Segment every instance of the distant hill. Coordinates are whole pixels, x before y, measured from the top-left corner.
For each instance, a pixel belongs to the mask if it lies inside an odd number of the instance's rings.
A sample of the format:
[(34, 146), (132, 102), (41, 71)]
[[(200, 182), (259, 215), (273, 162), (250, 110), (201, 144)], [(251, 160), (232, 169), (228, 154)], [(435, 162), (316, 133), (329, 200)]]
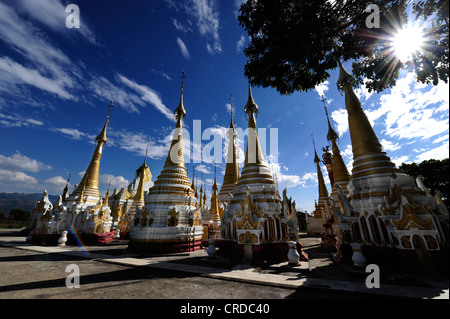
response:
[[(6, 216), (9, 216), (10, 209), (17, 208), (22, 209), (31, 212), (35, 206), (36, 202), (42, 199), (43, 193), (35, 193), (31, 194), (19, 193), (0, 193), (0, 213), (2, 213)], [(54, 205), (59, 197), (56, 195), (49, 195), (49, 199)]]

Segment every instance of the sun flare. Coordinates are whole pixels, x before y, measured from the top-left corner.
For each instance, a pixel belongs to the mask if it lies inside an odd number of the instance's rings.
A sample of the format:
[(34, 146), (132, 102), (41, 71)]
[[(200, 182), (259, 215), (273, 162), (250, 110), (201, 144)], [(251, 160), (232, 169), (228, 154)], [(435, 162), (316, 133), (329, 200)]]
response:
[(424, 35), (422, 30), (417, 27), (408, 26), (401, 29), (393, 36), (392, 43), (393, 51), (395, 55), (401, 62), (405, 62), (411, 59), (413, 55), (423, 49), (424, 41)]

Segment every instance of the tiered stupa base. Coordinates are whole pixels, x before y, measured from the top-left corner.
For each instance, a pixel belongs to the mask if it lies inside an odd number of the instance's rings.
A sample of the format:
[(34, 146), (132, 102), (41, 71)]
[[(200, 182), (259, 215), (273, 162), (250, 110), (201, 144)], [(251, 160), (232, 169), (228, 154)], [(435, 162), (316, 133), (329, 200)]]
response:
[(170, 253), (194, 251), (203, 248), (202, 241), (203, 230), (201, 226), (193, 227), (138, 227), (132, 227), (130, 237), (133, 239), (129, 241), (128, 248), (130, 251), (147, 253)]
[[(288, 256), (289, 247), (287, 243), (269, 243), (258, 245), (251, 245), (251, 258), (246, 258), (245, 245), (230, 241), (222, 240), (215, 240), (215, 247), (218, 249), (216, 254), (230, 260), (230, 262), (240, 264), (250, 264), (256, 266), (268, 265), (280, 263), (288, 261)], [(301, 243), (297, 243), (297, 251), (300, 256), (300, 262), (309, 260), (308, 256), (302, 249)]]
[[(80, 234), (74, 235), (70, 232), (68, 232), (66, 245), (78, 245), (87, 246), (102, 245), (111, 243), (115, 238), (115, 231), (110, 232), (94, 234)], [(31, 240), (27, 241), (28, 243), (46, 246), (51, 246), (58, 245), (58, 241), (62, 234), (33, 234)]]

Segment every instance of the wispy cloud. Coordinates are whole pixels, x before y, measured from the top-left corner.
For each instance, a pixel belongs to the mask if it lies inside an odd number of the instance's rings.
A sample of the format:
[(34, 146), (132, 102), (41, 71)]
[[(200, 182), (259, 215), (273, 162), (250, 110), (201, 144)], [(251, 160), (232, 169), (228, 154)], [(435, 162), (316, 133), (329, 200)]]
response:
[(70, 138), (75, 140), (88, 139), (94, 141), (95, 137), (94, 135), (91, 135), (84, 132), (79, 131), (78, 129), (66, 128), (55, 128), (54, 131), (61, 133)]
[[(207, 41), (206, 48), (209, 53), (213, 55), (222, 52), (222, 48), (219, 33), (220, 22), (219, 19), (219, 13), (217, 9), (217, 1), (211, 0), (194, 0), (182, 1), (164, 0), (169, 7), (174, 9), (178, 12), (184, 12), (193, 20), (197, 27), (197, 30), (201, 37), (206, 38)], [(193, 29), (190, 27), (183, 26), (175, 19), (171, 20), (178, 31), (187, 32)], [(191, 22), (189, 18), (187, 22)]]
[(108, 101), (113, 100), (114, 104), (119, 106), (131, 113), (139, 113), (139, 106), (144, 107), (145, 105), (144, 101), (138, 96), (113, 83), (104, 77), (100, 76), (100, 77), (92, 75), (92, 79), (87, 82), (87, 87), (100, 99)]
[(178, 37), (177, 37), (176, 41), (184, 58), (188, 60), (190, 59), (190, 54), (184, 42)]
[(175, 122), (175, 118), (173, 112), (171, 111), (165, 106), (160, 97), (159, 94), (147, 86), (138, 84), (134, 81), (129, 79), (122, 75), (118, 74), (117, 76), (120, 81), (127, 86), (137, 92), (141, 95), (141, 99), (152, 104), (157, 110), (167, 117), (171, 121)]
[(236, 53), (238, 53), (242, 52), (243, 47), (245, 46), (246, 40), (245, 36), (243, 35), (241, 35), (240, 39), (237, 41), (236, 46)]
[(0, 40), (7, 44), (10, 48), (20, 55), (25, 62), (19, 62), (9, 57), (1, 57), (0, 67), (5, 75), (0, 78), (0, 87), (7, 88), (16, 93), (25, 91), (19, 87), (24, 84), (37, 88), (56, 95), (62, 99), (77, 100), (77, 97), (70, 91), (76, 87), (81, 87), (78, 81), (80, 78), (80, 69), (73, 61), (57, 47), (49, 42), (43, 31), (24, 19), (13, 7), (0, 2)]
[(40, 127), (44, 125), (44, 123), (40, 120), (22, 116), (21, 115), (0, 113), (0, 125), (6, 127)]
[(170, 81), (173, 79), (166, 73), (162, 71), (159, 71), (155, 69), (152, 69), (152, 72), (157, 75), (161, 76), (166, 79)]
[(20, 64), (15, 62), (8, 58), (0, 58), (0, 70), (10, 75), (10, 78), (14, 84), (25, 84), (30, 85), (43, 90), (57, 95), (61, 98), (71, 100), (76, 98), (67, 91), (65, 87), (61, 85), (60, 79), (54, 79), (48, 78), (39, 73), (39, 71), (35, 69), (31, 69), (27, 68)]
[(95, 45), (100, 45), (97, 41), (94, 33), (88, 23), (84, 18), (84, 14), (80, 14), (80, 28), (76, 28), (68, 29), (65, 24), (65, 20), (69, 13), (66, 12), (66, 6), (62, 4), (60, 0), (40, 0), (36, 1), (20, 0), (15, 1), (21, 11), (25, 12), (31, 18), (44, 24), (48, 27), (57, 32), (66, 35), (79, 34), (88, 42)]
[[(177, 21), (177, 19), (173, 18), (172, 20), (173, 24), (177, 30), (182, 32), (185, 33), (189, 32), (193, 32), (193, 29), (189, 26), (184, 25)], [(189, 22), (191, 26), (190, 20), (188, 20), (188, 24)]]

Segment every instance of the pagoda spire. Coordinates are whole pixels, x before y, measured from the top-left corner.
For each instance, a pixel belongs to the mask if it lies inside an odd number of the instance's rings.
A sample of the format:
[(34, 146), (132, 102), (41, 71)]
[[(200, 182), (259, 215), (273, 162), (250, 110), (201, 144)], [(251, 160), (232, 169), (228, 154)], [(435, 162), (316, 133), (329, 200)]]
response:
[(230, 126), (228, 130), (228, 134), (229, 140), (226, 161), (226, 165), (224, 177), (223, 181), (222, 186), (219, 193), (219, 197), (221, 201), (229, 199), (229, 194), (234, 188), (238, 182), (239, 178), (239, 165), (237, 159), (237, 154), (236, 139), (237, 133), (235, 129), (233, 118), (233, 101), (234, 99), (231, 93), (230, 99), (229, 97), (231, 108), (231, 121)]
[(217, 224), (220, 223), (220, 219), (219, 204), (218, 195), (217, 190), (218, 192), (218, 187), (216, 181), (216, 163), (214, 163), (214, 182), (212, 187), (213, 193), (211, 199), (211, 208), (210, 221)]
[(109, 108), (105, 123), (100, 133), (96, 138), (97, 144), (91, 161), (78, 187), (71, 193), (71, 197), (82, 194), (87, 197), (86, 201), (93, 202), (97, 202), (100, 198), (98, 185), (99, 175), (99, 169), (103, 146), (107, 141), (106, 133), (111, 109), (114, 106), (112, 100), (108, 106)]
[(245, 113), (248, 115), (248, 140), (244, 167), (250, 164), (261, 164), (265, 163), (264, 157), (259, 142), (257, 135), (257, 127), (255, 117), (259, 112), (258, 106), (254, 101), (252, 95), (251, 87), (249, 83), (249, 88), (248, 99), (246, 104), (244, 108)]
[(174, 112), (176, 119), (176, 125), (175, 130), (169, 152), (165, 162), (164, 168), (176, 166), (184, 168), (183, 146), (182, 143), (182, 123), (183, 119), (186, 115), (186, 113), (183, 102), (184, 79), (186, 76), (183, 70), (181, 77), (182, 78), (180, 99), (179, 103), (177, 107)]
[(312, 139), (315, 153), (314, 162), (316, 163), (316, 167), (318, 176), (318, 180), (319, 200), (319, 204), (324, 200), (329, 197), (329, 194), (325, 184), (324, 178), (321, 170), (320, 165), (321, 161), (317, 153), (313, 135), (311, 134)]
[(142, 207), (144, 202), (145, 187), (145, 183), (151, 180), (152, 176), (150, 171), (146, 163), (147, 156), (148, 152), (148, 146), (149, 142), (147, 142), (147, 147), (146, 151), (143, 165), (141, 166), (139, 180), (138, 188), (137, 188), (135, 197), (133, 203), (142, 203)]
[(337, 184), (344, 189), (344, 192), (347, 192), (346, 186), (349, 184), (350, 175), (343, 159), (336, 141), (339, 137), (337, 133), (334, 130), (330, 122), (330, 121), (326, 105), (324, 102), (324, 106), (328, 124), (327, 140), (331, 142), (333, 155), (333, 162), (332, 166), (333, 178), (333, 183), (332, 188), (333, 186), (332, 196), (337, 195), (337, 191), (333, 184)]
[[(353, 90), (353, 78), (345, 69), (339, 60), (339, 66), (340, 72), (337, 84), (339, 90), (345, 92), (345, 104), (348, 115), (349, 129), (351, 138), (353, 155), (354, 162), (351, 179), (374, 174), (401, 172), (390, 159), (383, 150), (382, 146), (361, 106), (360, 102)], [(370, 160), (364, 157), (368, 156), (372, 157)]]

